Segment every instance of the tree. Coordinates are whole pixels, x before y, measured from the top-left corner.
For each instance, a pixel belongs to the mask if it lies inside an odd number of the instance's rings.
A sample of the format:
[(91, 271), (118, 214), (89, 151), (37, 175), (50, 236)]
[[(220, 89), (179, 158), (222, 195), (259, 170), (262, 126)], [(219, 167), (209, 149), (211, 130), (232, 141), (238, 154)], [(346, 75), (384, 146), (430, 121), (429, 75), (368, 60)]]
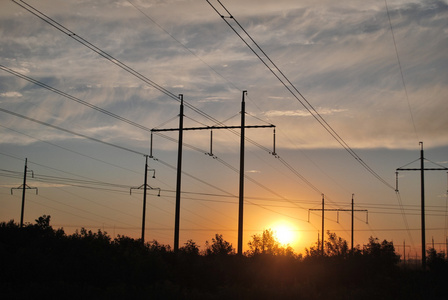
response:
[(150, 251), (155, 252), (166, 253), (171, 251), (171, 249), (170, 245), (165, 245), (160, 243), (156, 240), (154, 240), (146, 244), (148, 245)]
[(86, 229), (83, 226), (80, 231), (76, 230), (75, 233), (70, 237), (73, 239), (81, 240), (87, 242), (108, 245), (111, 243), (111, 238), (107, 233), (106, 231), (101, 231), (99, 228), (96, 233)]
[(346, 240), (342, 238), (337, 236), (336, 233), (331, 233), (330, 231), (326, 231), (328, 236), (325, 242), (325, 246), (324, 251), (327, 256), (333, 256), (344, 257), (348, 255), (349, 254), (349, 250), (348, 245)]
[[(350, 252), (348, 246), (347, 241), (341, 237), (339, 237), (334, 233), (327, 231), (327, 238), (324, 243), (324, 255), (328, 257), (346, 257)], [(315, 245), (310, 247), (310, 249), (305, 249), (307, 257), (312, 257), (321, 256), (322, 253), (321, 250), (322, 241), (318, 241)]]
[(385, 259), (391, 260), (389, 261), (396, 263), (399, 261), (399, 257), (400, 256), (395, 253), (395, 249), (393, 243), (386, 240), (384, 240), (380, 243), (378, 238), (373, 238), (372, 235), (369, 239), (369, 240), (368, 244), (364, 245), (362, 252), (363, 255), (367, 255), (373, 257)]
[(271, 229), (265, 229), (262, 234), (258, 235), (256, 234), (252, 236), (252, 240), (248, 244), (249, 248), (248, 255), (251, 256), (262, 254), (275, 255), (289, 255), (293, 256), (294, 254), (293, 248), (288, 245), (283, 248), (275, 235), (274, 231)]
[(361, 253), (365, 260), (370, 263), (373, 267), (385, 270), (390, 270), (395, 268), (400, 260), (400, 256), (395, 253), (395, 249), (393, 243), (386, 240), (382, 240), (381, 244), (377, 238), (370, 237), (368, 244), (364, 245), (363, 249)]
[(265, 229), (261, 235), (256, 234), (252, 236), (252, 241), (248, 242), (249, 250), (249, 254), (252, 256), (260, 254), (272, 254), (276, 253), (279, 246), (279, 242), (276, 238), (272, 229)]
[(184, 246), (179, 249), (181, 253), (183, 253), (189, 255), (199, 255), (199, 246), (191, 239), (189, 239), (185, 244), (185, 246)]
[(234, 254), (235, 250), (232, 245), (228, 242), (224, 240), (222, 234), (215, 234), (215, 238), (212, 238), (212, 242), (210, 245), (208, 241), (206, 241), (206, 247), (205, 254), (208, 255), (221, 255), (219, 256)]
[(50, 224), (51, 215), (44, 215), (39, 217), (39, 218), (35, 220), (36, 224), (35, 225), (29, 224), (28, 227), (30, 228), (34, 228), (40, 231), (42, 233), (40, 234), (45, 234), (51, 236), (55, 236), (59, 238), (64, 237), (65, 233), (63, 229), (61, 228), (54, 230)]
[(50, 225), (50, 220), (51, 216), (49, 215), (44, 215), (35, 220), (36, 224), (36, 226), (40, 228), (45, 230), (46, 229), (53, 228)]
[(439, 273), (444, 271), (448, 271), (448, 262), (445, 257), (445, 253), (443, 252), (437, 252), (435, 248), (430, 248), (427, 252), (427, 264), (430, 270)]
[(321, 256), (322, 252), (321, 251), (321, 242), (320, 240), (315, 243), (315, 246), (314, 244), (309, 248), (311, 249), (305, 248), (306, 257), (310, 258), (311, 257), (316, 257)]

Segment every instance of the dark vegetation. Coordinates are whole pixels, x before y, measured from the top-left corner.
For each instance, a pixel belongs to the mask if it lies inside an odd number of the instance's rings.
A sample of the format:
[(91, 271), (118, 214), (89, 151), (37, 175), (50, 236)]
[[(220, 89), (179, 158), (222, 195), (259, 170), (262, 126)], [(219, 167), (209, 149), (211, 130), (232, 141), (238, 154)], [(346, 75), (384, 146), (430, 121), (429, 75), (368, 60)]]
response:
[(345, 240), (329, 232), (325, 244), (325, 255), (321, 256), (319, 243), (307, 249), (305, 256), (296, 255), (290, 247), (281, 247), (270, 229), (259, 235), (254, 235), (244, 256), (235, 255), (234, 247), (218, 234), (206, 245), (206, 250), (200, 251), (196, 243), (190, 239), (176, 255), (169, 246), (153, 241), (142, 245), (141, 241), (120, 235), (114, 239), (100, 230), (93, 232), (82, 229), (69, 236), (61, 229), (54, 230), (50, 225), (50, 216), (42, 216), (33, 224), (28, 224), (21, 228), (12, 221), (0, 224), (0, 298), (5, 299), (29, 299), (33, 298), (64, 299), (133, 299), (138, 297), (148, 299), (447, 299), (448, 263), (444, 253), (438, 253), (433, 249), (428, 251), (428, 271), (423, 271), (399, 265), (400, 258), (395, 252), (393, 243), (371, 238), (367, 244), (351, 252)]

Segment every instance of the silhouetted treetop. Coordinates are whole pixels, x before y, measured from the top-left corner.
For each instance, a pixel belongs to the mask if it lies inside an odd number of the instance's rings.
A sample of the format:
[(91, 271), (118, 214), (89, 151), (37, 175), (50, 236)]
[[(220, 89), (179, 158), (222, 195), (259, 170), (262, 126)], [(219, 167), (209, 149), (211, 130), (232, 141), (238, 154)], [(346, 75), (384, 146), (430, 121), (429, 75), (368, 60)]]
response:
[(260, 234), (256, 234), (252, 236), (252, 240), (248, 242), (249, 249), (245, 254), (249, 256), (253, 256), (262, 254), (275, 255), (294, 255), (293, 249), (289, 245), (283, 246), (281, 244), (278, 240), (274, 233), (272, 229), (266, 229)]
[(235, 253), (235, 249), (233, 248), (232, 244), (227, 241), (224, 240), (222, 234), (215, 234), (215, 238), (212, 238), (212, 243), (210, 244), (207, 240), (206, 243), (206, 247), (205, 254), (208, 255), (220, 255), (218, 256), (234, 254)]

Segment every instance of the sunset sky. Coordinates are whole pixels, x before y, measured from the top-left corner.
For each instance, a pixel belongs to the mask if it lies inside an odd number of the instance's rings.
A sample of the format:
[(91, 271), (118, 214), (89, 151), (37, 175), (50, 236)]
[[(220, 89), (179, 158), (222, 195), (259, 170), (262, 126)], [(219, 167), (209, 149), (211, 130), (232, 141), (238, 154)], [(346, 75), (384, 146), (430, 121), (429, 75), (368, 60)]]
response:
[[(52, 225), (69, 233), (82, 227), (140, 238), (143, 192), (129, 189), (143, 184), (144, 154), (149, 154), (150, 132), (93, 109), (91, 105), (148, 128), (174, 128), (178, 127), (179, 101), (148, 84), (153, 82), (172, 95), (182, 94), (186, 103), (184, 127), (216, 126), (206, 115), (227, 125), (240, 125), (242, 91), (246, 89), (246, 125), (276, 124), (276, 158), (273, 154), (273, 129), (246, 129), (246, 143), (244, 229), (244, 251), (252, 235), (283, 226), (293, 231), (292, 245), (297, 253), (314, 244), (321, 229), (321, 212), (308, 210), (320, 208), (323, 193), (328, 209), (349, 209), (353, 193), (357, 210), (368, 210), (368, 225), (365, 212), (355, 213), (355, 244), (365, 244), (370, 236), (394, 241), (400, 254), (404, 240), (412, 256), (420, 256), (420, 172), (399, 172), (399, 196), (395, 192), (395, 170), (410, 163), (407, 168), (419, 167), (420, 141), (424, 142), (426, 168), (448, 168), (448, 1), (386, 1), (370, 1), (222, 0), (225, 7), (348, 147), (348, 151), (310, 114), (224, 21), (228, 21), (243, 38), (249, 39), (231, 18), (222, 19), (205, 0), (29, 1), (2, 1), (0, 7), (0, 221), (20, 221), (21, 191), (10, 189), (21, 186), (25, 159), (36, 178), (28, 177), (28, 185), (39, 189), (26, 191), (25, 222), (32, 222), (43, 214), (51, 215)], [(202, 248), (218, 232), (237, 248), (239, 163), (239, 135), (227, 130), (213, 130), (213, 156), (207, 155), (210, 150), (210, 130), (184, 132), (180, 245), (192, 238)], [(149, 191), (145, 239), (173, 245), (178, 132), (167, 132), (153, 137), (153, 159), (149, 159), (149, 167), (156, 170), (156, 179), (149, 177), (149, 186), (162, 189), (159, 198), (156, 190)], [(427, 171), (426, 175), (427, 241), (443, 251), (448, 230), (447, 171)], [(327, 211), (325, 215), (325, 228), (350, 241), (351, 214), (346, 212)], [(147, 78), (143, 80), (119, 67), (118, 62)], [(212, 2), (222, 15), (229, 16), (217, 1)], [(65, 29), (59, 30), (47, 23), (54, 21)], [(41, 14), (43, 20), (19, 5)], [(102, 51), (102, 56), (85, 46)]]

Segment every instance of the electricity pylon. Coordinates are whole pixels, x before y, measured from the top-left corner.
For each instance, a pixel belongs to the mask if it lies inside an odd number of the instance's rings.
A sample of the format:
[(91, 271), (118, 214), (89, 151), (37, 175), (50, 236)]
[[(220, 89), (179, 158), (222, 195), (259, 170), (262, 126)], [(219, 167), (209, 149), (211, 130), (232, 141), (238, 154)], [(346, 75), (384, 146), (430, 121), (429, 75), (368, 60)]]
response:
[(325, 209), (324, 193), (323, 195), (322, 193), (322, 208), (318, 209), (309, 209), (308, 212), (308, 221), (309, 223), (310, 211), (322, 211), (322, 232), (321, 251), (321, 255), (324, 256), (324, 241), (325, 237), (324, 236), (325, 232), (324, 223), (324, 215), (325, 211), (337, 211), (338, 213), (338, 223), (339, 221), (339, 212), (342, 211), (350, 211), (352, 212), (351, 217), (351, 250), (353, 254), (354, 246), (354, 212), (357, 211), (362, 211), (366, 212), (366, 223), (368, 223), (368, 211), (364, 209), (354, 209), (354, 194), (352, 194), (351, 207), (351, 209)]
[[(271, 124), (267, 125), (245, 125), (245, 96), (247, 95), (247, 91), (242, 91), (241, 116), (241, 126), (209, 126), (185, 128), (183, 126), (183, 97), (180, 95), (181, 102), (179, 118), (179, 128), (157, 129), (152, 129), (151, 132), (175, 131), (179, 131), (178, 150), (177, 182), (176, 189), (176, 203), (174, 243), (174, 251), (178, 253), (179, 245), (180, 210), (181, 181), (182, 155), (182, 145), (183, 131), (194, 130), (230, 129), (241, 129), (240, 136), (240, 159), (239, 182), (239, 207), (238, 230), (238, 241), (237, 254), (242, 255), (243, 225), (244, 193), (244, 160), (245, 138), (245, 128), (275, 128), (275, 125)], [(275, 150), (275, 134), (274, 136), (274, 150), (271, 154), (276, 155)], [(150, 156), (152, 157), (152, 137), (151, 142)], [(212, 151), (212, 147), (211, 145), (209, 155), (213, 156)]]
[(442, 166), (439, 168), (425, 168), (424, 165), (425, 158), (424, 157), (423, 142), (419, 142), (420, 148), (420, 168), (407, 168), (401, 167), (396, 169), (396, 192), (398, 192), (398, 171), (420, 171), (421, 181), (421, 233), (422, 265), (422, 269), (426, 271), (426, 248), (425, 225), (425, 190), (424, 175), (424, 171), (448, 170), (448, 168)]
[(30, 172), (31, 172), (32, 176), (33, 179), (34, 177), (34, 173), (32, 170), (28, 170), (27, 167), (27, 159), (26, 157), (25, 162), (24, 173), (23, 184), (20, 186), (16, 188), (11, 188), (11, 195), (13, 194), (13, 190), (16, 189), (22, 189), (22, 199), (21, 214), (20, 227), (23, 227), (24, 212), (25, 200), (26, 189), (35, 189), (36, 191), (36, 195), (38, 194), (38, 190), (37, 187), (31, 187), (26, 184), (27, 178), (27, 173)]
[[(410, 250), (411, 246), (410, 245), (406, 245), (405, 239), (403, 242), (403, 245), (396, 244), (396, 246), (394, 243), (394, 247), (399, 248), (403, 247), (403, 262), (406, 263), (406, 248), (409, 248)], [(408, 255), (409, 257), (409, 254)]]
[(143, 187), (143, 207), (142, 224), (141, 241), (144, 246), (145, 232), (146, 212), (146, 207), (147, 189), (154, 190), (158, 190), (158, 196), (160, 196), (160, 188), (154, 188), (148, 185), (147, 182), (147, 175), (148, 171), (152, 171), (153, 173), (152, 179), (153, 178), (155, 178), (155, 169), (149, 169), (148, 166), (148, 157), (149, 156), (145, 155), (146, 160), (145, 164), (144, 179), (144, 184), (138, 187), (131, 187), (130, 190), (130, 195), (132, 194), (132, 190), (135, 189), (142, 189)]

